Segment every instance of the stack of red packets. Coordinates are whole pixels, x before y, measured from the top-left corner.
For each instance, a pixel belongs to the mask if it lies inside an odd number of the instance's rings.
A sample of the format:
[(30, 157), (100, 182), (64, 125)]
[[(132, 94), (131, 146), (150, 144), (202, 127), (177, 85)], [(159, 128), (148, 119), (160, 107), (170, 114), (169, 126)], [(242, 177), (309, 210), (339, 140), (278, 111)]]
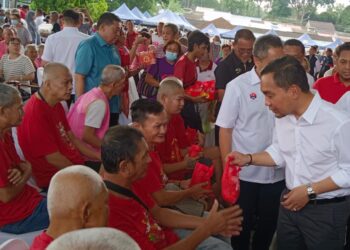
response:
[(222, 178), (222, 196), (224, 200), (230, 204), (234, 204), (236, 203), (238, 199), (240, 194), (240, 190), (239, 173), (241, 169), (241, 167), (234, 165), (230, 164), (234, 159), (233, 157), (229, 157), (225, 165), (225, 167)]

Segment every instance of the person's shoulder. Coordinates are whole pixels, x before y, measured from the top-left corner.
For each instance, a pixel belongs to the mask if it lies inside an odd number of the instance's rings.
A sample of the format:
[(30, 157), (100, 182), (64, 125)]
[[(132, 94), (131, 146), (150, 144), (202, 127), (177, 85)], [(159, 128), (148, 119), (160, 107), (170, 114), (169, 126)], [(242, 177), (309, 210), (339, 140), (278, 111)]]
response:
[(248, 71), (244, 73), (239, 75), (233, 79), (227, 84), (227, 88), (235, 88), (239, 89), (248, 86), (246, 85), (252, 83), (250, 82), (252, 77), (252, 71)]

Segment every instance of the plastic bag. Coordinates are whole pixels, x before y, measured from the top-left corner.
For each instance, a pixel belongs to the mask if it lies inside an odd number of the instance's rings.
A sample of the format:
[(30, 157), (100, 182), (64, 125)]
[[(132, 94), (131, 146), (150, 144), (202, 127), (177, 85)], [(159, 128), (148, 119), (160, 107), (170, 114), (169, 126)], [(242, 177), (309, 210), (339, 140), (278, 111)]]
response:
[(230, 165), (230, 162), (234, 159), (231, 157), (229, 157), (227, 163), (226, 161), (225, 167), (222, 178), (222, 198), (227, 202), (231, 204), (235, 204), (237, 201), (240, 194), (240, 192), (239, 171), (241, 170), (241, 167), (233, 165)]
[(203, 148), (200, 146), (196, 144), (194, 144), (190, 146), (188, 151), (188, 155), (191, 157), (196, 157), (198, 156), (201, 151), (202, 153)]
[(209, 159), (205, 158), (201, 158), (201, 159), (197, 161), (192, 175), (190, 186), (201, 183), (206, 182), (209, 184), (205, 186), (204, 185), (203, 189), (211, 190), (212, 188), (211, 183), (211, 179), (213, 175), (214, 171), (214, 167), (212, 161)]
[(196, 83), (189, 87), (185, 90), (187, 94), (193, 97), (203, 96), (204, 97), (211, 101), (215, 99), (215, 81), (213, 80), (204, 82), (197, 81)]

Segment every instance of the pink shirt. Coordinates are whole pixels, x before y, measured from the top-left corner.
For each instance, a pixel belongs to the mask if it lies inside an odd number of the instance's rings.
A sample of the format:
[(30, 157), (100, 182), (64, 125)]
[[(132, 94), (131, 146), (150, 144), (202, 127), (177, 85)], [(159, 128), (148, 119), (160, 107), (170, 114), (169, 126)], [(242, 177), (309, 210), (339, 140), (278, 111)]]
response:
[(1, 40), (3, 41), (0, 41), (0, 60), (4, 54), (7, 54), (7, 46), (5, 42), (5, 40)]

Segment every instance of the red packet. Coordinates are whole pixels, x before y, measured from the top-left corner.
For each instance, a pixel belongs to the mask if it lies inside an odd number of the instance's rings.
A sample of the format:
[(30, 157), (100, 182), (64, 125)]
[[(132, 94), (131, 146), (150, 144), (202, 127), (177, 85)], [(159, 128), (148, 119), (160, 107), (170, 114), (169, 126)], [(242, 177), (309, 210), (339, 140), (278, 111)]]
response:
[(154, 64), (156, 63), (156, 59), (153, 51), (149, 50), (148, 51), (144, 51), (139, 53), (139, 60), (140, 64), (147, 66), (152, 65), (150, 64)]
[(194, 144), (190, 146), (188, 152), (189, 156), (192, 157), (196, 157), (198, 156), (201, 151), (202, 153), (203, 148), (200, 146), (196, 144)]
[(214, 167), (212, 163), (213, 162), (209, 160), (207, 163), (201, 162), (200, 161), (196, 162), (196, 163), (192, 176), (190, 186), (194, 186), (193, 185), (205, 182), (208, 182), (208, 185), (207, 185), (202, 188), (209, 190), (213, 189), (212, 188), (211, 183), (211, 179), (213, 175), (214, 171)]
[(233, 165), (230, 165), (230, 162), (234, 159), (231, 156), (226, 163), (222, 178), (222, 191), (221, 191), (223, 199), (227, 202), (231, 204), (235, 204), (237, 201), (240, 194), (240, 192), (239, 171), (241, 170), (241, 167)]

